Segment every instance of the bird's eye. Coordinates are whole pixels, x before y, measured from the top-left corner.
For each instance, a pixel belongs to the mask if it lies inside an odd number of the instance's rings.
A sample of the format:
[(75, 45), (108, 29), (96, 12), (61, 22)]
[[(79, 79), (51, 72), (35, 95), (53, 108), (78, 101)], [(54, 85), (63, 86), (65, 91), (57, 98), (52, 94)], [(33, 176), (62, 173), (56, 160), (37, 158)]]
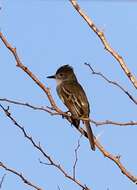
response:
[(63, 73), (60, 73), (61, 78), (63, 75)]

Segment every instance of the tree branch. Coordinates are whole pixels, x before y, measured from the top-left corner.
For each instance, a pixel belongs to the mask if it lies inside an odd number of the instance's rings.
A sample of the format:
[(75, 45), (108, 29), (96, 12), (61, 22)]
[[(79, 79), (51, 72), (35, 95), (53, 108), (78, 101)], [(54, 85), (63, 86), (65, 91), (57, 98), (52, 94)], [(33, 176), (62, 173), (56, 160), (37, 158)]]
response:
[(1, 179), (0, 182), (0, 189), (2, 189), (2, 187), (6, 174), (4, 174)]
[(45, 92), (50, 102), (50, 103), (54, 110), (56, 110), (56, 111), (61, 113), (62, 112), (57, 106), (52, 96), (51, 97), (50, 89), (45, 86), (30, 70), (24, 65), (22, 63), (17, 53), (16, 48), (13, 48), (9, 43), (2, 33), (1, 31), (0, 33), (0, 37), (5, 46), (8, 48), (13, 55), (16, 61), (16, 66), (23, 70), (39, 87)]
[[(82, 190), (90, 190), (90, 189), (86, 187), (85, 189), (85, 185), (84, 185), (78, 180), (74, 178), (66, 172), (64, 168), (59, 164), (58, 164), (51, 158), (52, 157), (48, 155), (41, 146), (40, 142), (37, 144), (31, 136), (29, 136), (24, 128), (25, 127), (23, 127), (18, 123), (17, 122), (11, 115), (11, 113), (9, 111), (9, 106), (6, 110), (0, 103), (0, 106), (4, 112), (7, 117), (13, 122), (15, 126), (19, 128), (23, 134), (36, 149), (41, 152), (43, 156), (47, 159), (49, 163), (48, 164), (46, 163), (43, 164), (50, 165), (51, 165), (58, 169), (59, 169), (59, 170), (65, 177), (69, 179), (82, 188), (84, 189)], [(43, 163), (41, 160), (40, 163)]]
[(104, 79), (104, 80), (110, 84), (111, 84), (117, 87), (121, 90), (129, 97), (131, 101), (135, 103), (137, 106), (137, 100), (125, 89), (123, 88), (125, 87), (123, 87), (118, 83), (116, 81), (112, 81), (105, 76), (105, 75), (100, 72), (98, 72), (94, 71), (94, 70), (90, 64), (86, 63), (84, 64), (89, 67), (92, 73), (93, 74), (97, 75)]
[[(115, 156), (111, 154), (106, 150), (105, 149), (94, 136), (95, 146), (96, 144), (96, 146), (104, 156), (108, 158), (114, 162), (119, 168), (124, 175), (130, 179), (130, 180), (136, 184), (137, 184), (137, 177), (132, 175), (124, 166), (121, 162), (120, 159), (120, 157), (119, 156)], [(76, 127), (77, 130), (87, 138), (88, 138), (87, 133), (83, 128), (79, 128), (77, 129)]]
[[(23, 127), (17, 123), (17, 121), (12, 117), (10, 111), (9, 113), (9, 109), (10, 108), (6, 109), (0, 104), (0, 106), (6, 115), (14, 124), (16, 126), (21, 130), (25, 137), (26, 138), (30, 141), (33, 146), (42, 153), (45, 158), (49, 161), (49, 165), (52, 165), (57, 168), (63, 173), (65, 177), (71, 180), (81, 187), (84, 190), (89, 190), (89, 188), (82, 184), (81, 183), (81, 182), (75, 179), (71, 176), (67, 174), (67, 173), (61, 165), (54, 162), (52, 158), (44, 151), (39, 142), (39, 144), (38, 144), (34, 141), (32, 137), (28, 135), (24, 128), (25, 127)], [(113, 161), (119, 168), (123, 174), (129, 178), (132, 182), (137, 183), (137, 177), (134, 176), (128, 171), (127, 170), (120, 161), (120, 158), (111, 154), (107, 151), (104, 148), (94, 136), (94, 140), (97, 147), (102, 153), (103, 155)], [(80, 127), (78, 128), (75, 127), (79, 132), (87, 138), (88, 138), (87, 133), (84, 129)], [(47, 163), (43, 163), (46, 164), (47, 166)]]
[(73, 177), (75, 180), (76, 174), (76, 167), (78, 160), (78, 151), (80, 147), (80, 140), (82, 136), (82, 134), (78, 140), (77, 147), (75, 149), (75, 160), (73, 166)]
[(70, 0), (71, 3), (75, 9), (87, 23), (89, 26), (95, 33), (99, 38), (104, 46), (105, 49), (118, 61), (121, 67), (125, 73), (126, 75), (132, 83), (137, 90), (137, 79), (135, 77), (128, 68), (123, 58), (111, 47), (110, 46), (103, 32), (98, 29), (94, 23), (85, 13), (80, 7), (77, 2), (76, 0)]
[[(0, 33), (0, 37), (3, 42), (5, 45), (12, 53), (15, 58), (17, 65), (20, 68), (29, 75), (32, 79), (39, 87), (43, 89), (43, 90), (46, 94), (49, 100), (52, 107), (52, 109), (61, 114), (65, 114), (56, 106), (56, 104), (51, 95), (49, 88), (45, 87), (29, 69), (22, 64), (17, 54), (16, 49), (17, 48), (12, 48), (12, 47), (8, 42), (1, 32)], [(41, 147), (41, 145), (36, 144), (32, 137), (29, 136), (26, 132), (24, 128), (18, 124), (14, 118), (12, 117), (11, 116), (10, 112), (1, 105), (0, 106), (3, 110), (7, 116), (14, 124), (16, 126), (22, 131), (24, 135), (31, 143), (37, 149), (47, 158), (51, 165), (53, 165), (57, 168), (68, 178), (73, 181), (82, 188), (84, 189), (82, 190), (86, 190), (90, 189), (88, 188), (84, 185), (83, 185), (78, 181), (77, 181), (71, 176), (64, 172), (64, 169), (59, 165), (53, 162), (53, 161), (49, 155), (47, 155)], [(122, 173), (128, 177), (132, 182), (137, 183), (137, 177), (133, 176), (130, 172), (129, 173), (126, 169), (122, 164), (117, 156), (113, 156), (113, 155), (106, 151), (96, 138), (94, 136), (95, 143), (98, 148), (102, 153), (103, 155), (111, 160), (118, 166)], [(79, 130), (78, 131), (86, 137), (88, 138), (87, 135), (86, 131), (82, 128), (80, 127), (75, 129)], [(73, 3), (72, 4), (76, 5), (77, 9), (83, 14), (81, 11), (79, 5), (77, 8), (77, 2), (73, 0), (69, 0)], [(94, 24), (92, 24), (90, 25), (94, 28), (95, 27)], [(65, 118), (68, 119), (69, 122), (69, 118)], [(88, 119), (89, 120), (87, 117), (86, 120)], [(135, 83), (136, 85), (136, 80)]]
[(7, 167), (4, 163), (0, 162), (0, 167), (4, 168), (5, 170), (10, 172), (14, 174), (20, 178), (23, 182), (29, 186), (30, 186), (37, 190), (41, 190), (43, 189), (33, 184), (32, 182), (28, 181), (28, 179), (23, 176), (22, 173), (20, 173), (13, 169)]
[[(39, 110), (47, 112), (51, 114), (52, 115), (56, 114), (58, 112), (54, 112), (49, 109), (47, 108), (49, 107), (40, 106), (42, 107), (35, 106), (29, 103), (26, 103), (13, 100), (5, 98), (0, 98), (0, 101), (5, 102), (12, 104), (24, 106), (35, 110)], [(59, 116), (59, 113), (58, 114)]]
[[(67, 113), (63, 112), (59, 113), (61, 112), (57, 112), (53, 110), (55, 109), (50, 108), (46, 106), (47, 107), (42, 106), (40, 107), (33, 105), (29, 103), (26, 103), (22, 102), (9, 99), (5, 98), (0, 98), (0, 101), (10, 103), (12, 104), (24, 106), (35, 110), (38, 110), (47, 112), (52, 115), (61, 115), (67, 119), (69, 122), (69, 115)], [(96, 121), (92, 119), (86, 118), (77, 118), (80, 119), (84, 121), (86, 120), (87, 122), (87, 120), (94, 124), (94, 125), (99, 126), (104, 125), (108, 125), (112, 124), (110, 125), (123, 126), (135, 126), (137, 125), (137, 121), (120, 122), (118, 122), (110, 120), (100, 121)]]
[(90, 122), (96, 125), (96, 126), (107, 125), (123, 126), (136, 126), (137, 125), (137, 121), (133, 121), (123, 122), (117, 122), (109, 120), (101, 121), (90, 120), (92, 121)]

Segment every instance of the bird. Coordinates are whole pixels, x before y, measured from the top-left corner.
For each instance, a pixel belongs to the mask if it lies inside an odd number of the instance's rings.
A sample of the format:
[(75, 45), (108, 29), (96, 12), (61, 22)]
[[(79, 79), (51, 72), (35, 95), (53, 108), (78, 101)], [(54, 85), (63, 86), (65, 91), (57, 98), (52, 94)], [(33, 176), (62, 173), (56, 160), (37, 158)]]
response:
[[(57, 93), (59, 97), (67, 108), (71, 114), (71, 123), (77, 128), (79, 128), (80, 122), (80, 120), (82, 120), (86, 128), (87, 135), (89, 140), (91, 149), (94, 150), (95, 150), (95, 144), (94, 137), (90, 124), (89, 119), (88, 121), (89, 116), (90, 112), (90, 108), (88, 100), (85, 92), (83, 88), (78, 81), (73, 69), (70, 65), (64, 65), (57, 69), (56, 74), (46, 77), (50, 79), (55, 79), (57, 83), (57, 88), (56, 86)], [(84, 120), (85, 117), (87, 120)], [(82, 119), (83, 117), (83, 121)]]

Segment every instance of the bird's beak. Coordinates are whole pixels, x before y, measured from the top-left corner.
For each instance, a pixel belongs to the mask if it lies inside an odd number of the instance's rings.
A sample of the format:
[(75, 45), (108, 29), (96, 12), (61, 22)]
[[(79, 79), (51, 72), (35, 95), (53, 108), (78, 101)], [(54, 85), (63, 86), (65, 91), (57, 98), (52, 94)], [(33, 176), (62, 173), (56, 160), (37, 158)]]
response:
[(47, 78), (51, 79), (55, 79), (55, 75), (51, 75), (53, 76), (47, 76)]

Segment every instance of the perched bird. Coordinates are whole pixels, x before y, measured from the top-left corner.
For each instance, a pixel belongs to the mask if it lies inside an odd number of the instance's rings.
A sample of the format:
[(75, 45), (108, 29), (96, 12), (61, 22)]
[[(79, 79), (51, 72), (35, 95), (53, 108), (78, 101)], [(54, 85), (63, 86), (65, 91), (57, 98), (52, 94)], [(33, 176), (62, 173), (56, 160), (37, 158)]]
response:
[[(82, 119), (87, 118), (88, 120), (90, 111), (89, 104), (87, 97), (82, 87), (79, 83), (73, 70), (73, 68), (68, 65), (63, 65), (65, 66), (61, 66), (56, 72), (55, 75), (49, 76), (46, 78), (52, 78), (56, 80), (57, 84), (57, 92), (59, 96), (62, 101), (66, 106), (71, 114), (71, 122), (75, 127), (79, 128), (80, 121), (80, 117)], [(91, 127), (90, 128), (90, 123), (87, 119), (87, 121), (83, 121), (86, 127), (87, 134), (92, 150), (95, 150), (95, 146), (94, 139)]]

